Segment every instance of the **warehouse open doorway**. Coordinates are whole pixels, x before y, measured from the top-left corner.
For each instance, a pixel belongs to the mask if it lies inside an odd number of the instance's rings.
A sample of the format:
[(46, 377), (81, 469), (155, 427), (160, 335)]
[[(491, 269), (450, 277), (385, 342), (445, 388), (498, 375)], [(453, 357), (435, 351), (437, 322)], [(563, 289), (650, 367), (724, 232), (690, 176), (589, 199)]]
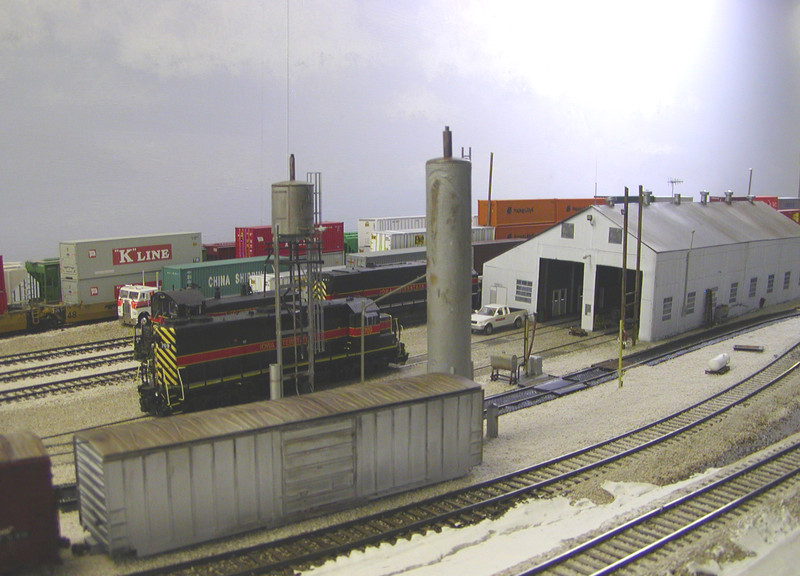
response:
[[(620, 318), (621, 304), (621, 293), (622, 271), (621, 267), (614, 267), (599, 265), (596, 268), (594, 308), (595, 313), (594, 324), (595, 328), (613, 327), (617, 326)], [(636, 276), (636, 271), (628, 269), (626, 273), (626, 292), (628, 293), (626, 313), (626, 323), (630, 324), (633, 319), (640, 317), (635, 307), (634, 295)], [(641, 284), (642, 273), (640, 271), (639, 276)]]
[(541, 258), (539, 268), (539, 279), (537, 303), (539, 318), (544, 321), (572, 316), (577, 316), (580, 312), (583, 287), (583, 263)]

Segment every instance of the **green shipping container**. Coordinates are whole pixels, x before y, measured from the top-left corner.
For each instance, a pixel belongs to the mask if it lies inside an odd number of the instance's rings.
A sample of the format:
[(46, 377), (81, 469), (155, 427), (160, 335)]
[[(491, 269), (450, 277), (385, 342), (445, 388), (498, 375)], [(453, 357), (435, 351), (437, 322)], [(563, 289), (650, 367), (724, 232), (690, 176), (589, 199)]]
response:
[(57, 303), (61, 301), (61, 289), (60, 266), (59, 258), (50, 258), (40, 261), (26, 261), (25, 266), (28, 273), (35, 279), (39, 286), (39, 295), (40, 299), (47, 303)]
[(345, 253), (358, 253), (358, 232), (345, 232), (344, 235)]
[(265, 270), (269, 274), (273, 274), (273, 267), (271, 263), (267, 263), (264, 256), (233, 259), (165, 266), (162, 271), (162, 290), (175, 290), (188, 287), (196, 287), (207, 297), (213, 297), (218, 287), (221, 296), (237, 295), (241, 293), (242, 286), (249, 286), (249, 276), (256, 274), (263, 274)]

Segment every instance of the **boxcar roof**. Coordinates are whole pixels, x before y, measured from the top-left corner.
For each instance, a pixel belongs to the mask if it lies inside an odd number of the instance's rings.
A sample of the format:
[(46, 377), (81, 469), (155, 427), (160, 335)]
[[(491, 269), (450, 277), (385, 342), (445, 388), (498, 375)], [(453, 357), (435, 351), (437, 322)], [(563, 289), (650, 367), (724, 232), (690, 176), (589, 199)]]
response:
[(42, 442), (37, 436), (29, 432), (14, 432), (0, 435), (0, 464), (4, 464), (23, 460), (47, 457), (46, 452)]
[(352, 385), (305, 395), (215, 409), (206, 411), (108, 427), (78, 433), (75, 437), (77, 442), (87, 442), (104, 460), (122, 458), (128, 455), (175, 445), (199, 442), (218, 437), (232, 436), (284, 425), (412, 402), (434, 397), (443, 397), (474, 389), (480, 389), (480, 385), (461, 376), (446, 374), (428, 374), (419, 376), (396, 379), (389, 382)]

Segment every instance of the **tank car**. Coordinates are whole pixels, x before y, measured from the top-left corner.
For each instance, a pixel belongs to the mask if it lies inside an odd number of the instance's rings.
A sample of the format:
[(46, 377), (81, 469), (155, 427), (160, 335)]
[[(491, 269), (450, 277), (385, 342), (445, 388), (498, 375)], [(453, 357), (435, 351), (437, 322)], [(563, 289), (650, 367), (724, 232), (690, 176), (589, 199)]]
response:
[[(142, 326), (135, 345), (137, 358), (140, 362), (139, 404), (144, 413), (167, 415), (269, 398), (269, 365), (277, 362), (275, 307), (230, 313), (216, 316), (198, 315), (172, 319), (163, 317), (158, 321)], [(348, 298), (321, 302), (321, 339), (314, 355), (314, 371), (319, 379), (340, 379), (355, 375), (361, 364), (361, 312), (364, 307), (364, 334), (365, 368), (372, 370), (406, 362), (408, 355), (400, 338), (400, 324), (368, 298)], [(307, 334), (298, 328), (308, 325), (300, 314), (283, 311), (281, 323), (285, 381), (293, 390), (302, 384), (294, 375), (308, 369)]]

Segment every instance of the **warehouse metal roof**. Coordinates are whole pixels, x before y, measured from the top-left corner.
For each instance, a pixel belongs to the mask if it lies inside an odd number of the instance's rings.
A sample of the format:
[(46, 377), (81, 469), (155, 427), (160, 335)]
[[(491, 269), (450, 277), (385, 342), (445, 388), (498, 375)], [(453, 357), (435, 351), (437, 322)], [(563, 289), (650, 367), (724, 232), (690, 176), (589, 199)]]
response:
[[(762, 202), (735, 201), (730, 204), (723, 202), (699, 203), (685, 202), (678, 204), (667, 202), (653, 203), (643, 208), (642, 243), (656, 252), (666, 252), (752, 242), (800, 238), (800, 226), (784, 215)], [(614, 222), (616, 226), (623, 227), (623, 205), (617, 204), (613, 206), (591, 206), (586, 210), (593, 210)], [(639, 204), (629, 204), (628, 221), (629, 234), (636, 238)]]

